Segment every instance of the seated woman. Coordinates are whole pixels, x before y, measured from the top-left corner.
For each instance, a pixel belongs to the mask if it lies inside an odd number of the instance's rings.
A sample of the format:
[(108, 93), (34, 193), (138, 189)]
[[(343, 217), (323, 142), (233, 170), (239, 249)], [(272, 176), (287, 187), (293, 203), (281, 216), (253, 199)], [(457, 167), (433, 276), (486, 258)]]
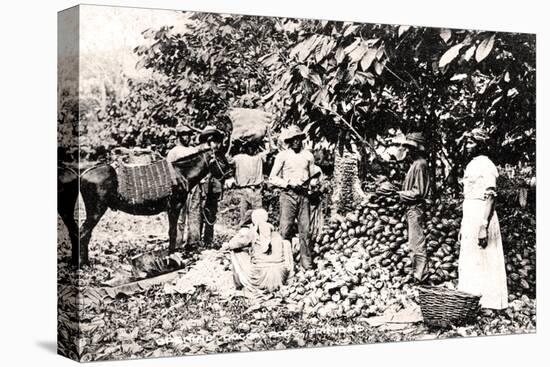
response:
[(256, 209), (250, 214), (252, 225), (242, 227), (238, 234), (222, 246), (222, 250), (230, 250), (235, 283), (238, 289), (243, 289), (253, 294), (263, 291), (271, 292), (276, 290), (287, 281), (293, 270), (293, 262), (290, 242), (283, 240), (282, 236), (274, 230), (273, 226), (267, 222), (269, 214), (263, 209)]

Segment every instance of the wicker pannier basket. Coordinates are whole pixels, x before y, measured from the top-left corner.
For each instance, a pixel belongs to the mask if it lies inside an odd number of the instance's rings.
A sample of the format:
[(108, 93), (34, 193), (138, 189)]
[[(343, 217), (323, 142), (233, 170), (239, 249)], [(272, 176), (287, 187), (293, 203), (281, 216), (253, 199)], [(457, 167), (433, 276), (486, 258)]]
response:
[(474, 295), (467, 293), (442, 287), (419, 287), (419, 300), (421, 311), (426, 325), (437, 327), (448, 327), (452, 325), (459, 326), (474, 321), (480, 309), (480, 296)]

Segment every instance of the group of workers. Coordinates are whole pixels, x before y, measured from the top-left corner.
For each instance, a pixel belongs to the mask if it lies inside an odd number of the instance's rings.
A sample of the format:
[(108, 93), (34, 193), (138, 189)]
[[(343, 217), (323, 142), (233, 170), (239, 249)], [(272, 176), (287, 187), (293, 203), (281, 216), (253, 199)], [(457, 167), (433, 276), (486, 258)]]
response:
[[(314, 268), (310, 239), (312, 231), (311, 225), (322, 216), (314, 211), (319, 208), (318, 200), (324, 188), (320, 177), (323, 173), (315, 163), (311, 150), (304, 147), (305, 134), (296, 126), (291, 126), (281, 133), (280, 139), (285, 147), (277, 152), (267, 183), (280, 189), (279, 202), (280, 217), (278, 231), (269, 222), (268, 213), (263, 207), (262, 190), (264, 186), (264, 165), (268, 156), (274, 152), (270, 142), (265, 148), (254, 142), (243, 144), (239, 152), (228, 159), (234, 168), (234, 178), (239, 197), (240, 228), (236, 236), (222, 245), (222, 250), (230, 250), (236, 287), (253, 293), (276, 290), (291, 277), (294, 271), (294, 251), (298, 257), (302, 268), (306, 271)], [(503, 253), (497, 216), (494, 210), (497, 170), (485, 153), (483, 147), (489, 135), (482, 129), (476, 129), (464, 135), (466, 150), (473, 158), (466, 168), (464, 178), (464, 216), (461, 230), (459, 268), (459, 289), (482, 295), (481, 306), (500, 309), (507, 307), (507, 292)], [(411, 164), (398, 195), (407, 206), (408, 242), (412, 264), (412, 277), (417, 284), (424, 284), (428, 274), (427, 270), (425, 201), (430, 194), (431, 179), (426, 153), (426, 141), (422, 133), (414, 132), (394, 141), (397, 151), (397, 160), (409, 160)], [(209, 176), (200, 185), (201, 199), (201, 214), (200, 229), (202, 242), (209, 245), (213, 239), (213, 227), (224, 183)], [(194, 131), (186, 126), (178, 126), (176, 146), (168, 153), (167, 160), (171, 162), (190, 153)], [(198, 135), (198, 143), (221, 145), (225, 134), (212, 127), (208, 127)], [(291, 242), (297, 226), (299, 250), (293, 251)], [(189, 218), (189, 204), (179, 220), (183, 225)]]

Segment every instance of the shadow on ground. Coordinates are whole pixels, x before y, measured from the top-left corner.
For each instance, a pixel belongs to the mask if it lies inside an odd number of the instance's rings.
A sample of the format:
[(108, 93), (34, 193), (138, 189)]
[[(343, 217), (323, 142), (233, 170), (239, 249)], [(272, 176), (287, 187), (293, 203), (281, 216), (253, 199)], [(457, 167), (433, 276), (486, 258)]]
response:
[(37, 341), (36, 344), (43, 349), (50, 353), (57, 354), (57, 343), (54, 341)]

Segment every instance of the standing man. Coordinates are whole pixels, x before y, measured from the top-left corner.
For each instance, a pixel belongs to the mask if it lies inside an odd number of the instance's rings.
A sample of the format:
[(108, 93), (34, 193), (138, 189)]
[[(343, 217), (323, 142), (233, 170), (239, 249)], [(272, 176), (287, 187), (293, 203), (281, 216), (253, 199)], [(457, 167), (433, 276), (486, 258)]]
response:
[[(207, 246), (211, 246), (214, 236), (214, 226), (216, 219), (218, 208), (218, 203), (223, 194), (223, 180), (214, 178), (210, 174), (200, 183), (201, 195), (201, 206), (200, 227), (200, 233), (203, 244)], [(204, 144), (214, 151), (220, 150), (224, 137), (224, 133), (218, 129), (212, 126), (207, 126), (201, 133), (199, 137), (199, 144)]]
[(277, 154), (270, 176), (270, 183), (283, 189), (280, 196), (280, 230), (281, 234), (285, 240), (291, 240), (291, 231), (295, 220), (298, 220), (298, 227), (300, 246), (300, 261), (303, 268), (307, 270), (312, 268), (312, 258), (309, 240), (310, 212), (310, 205), (307, 193), (308, 189), (304, 184), (314, 175), (314, 158), (311, 152), (307, 150), (303, 150), (303, 140), (306, 136), (297, 126), (291, 126), (283, 140), (288, 145), (288, 149), (286, 149)]
[(230, 161), (234, 166), (235, 170), (235, 182), (240, 195), (240, 226), (247, 222), (249, 210), (259, 209), (263, 207), (262, 200), (262, 190), (264, 181), (263, 166), (267, 157), (270, 153), (270, 146), (268, 142), (266, 149), (259, 152), (259, 144), (252, 142), (248, 142), (242, 146), (241, 152), (233, 157)]
[(424, 210), (425, 199), (430, 195), (430, 182), (431, 180), (425, 150), (425, 139), (421, 133), (411, 133), (406, 136), (405, 140), (400, 142), (400, 148), (403, 157), (409, 156), (413, 161), (407, 173), (403, 183), (402, 191), (398, 192), (400, 198), (408, 207), (407, 211), (408, 229), (408, 243), (411, 254), (413, 273), (414, 278), (417, 283), (421, 283), (425, 281), (427, 276), (427, 264), (426, 241), (424, 234), (425, 225)]
[[(171, 163), (179, 159), (191, 154), (196, 151), (191, 145), (194, 132), (188, 125), (178, 124), (176, 127), (176, 140), (175, 145), (168, 153), (166, 159), (169, 163), (168, 167), (175, 183), (176, 178), (178, 177)], [(188, 222), (188, 213), (189, 209), (188, 207), (190, 195), (188, 193), (188, 199), (181, 211), (178, 221), (177, 227), (178, 227), (176, 242), (178, 248), (182, 248), (186, 240), (186, 229)]]
[[(192, 130), (189, 126), (181, 124), (176, 125), (176, 140), (175, 145), (168, 153), (166, 159), (171, 163), (194, 152), (196, 150), (192, 147), (191, 142), (194, 134), (194, 130)], [(173, 169), (172, 165), (168, 166)]]

